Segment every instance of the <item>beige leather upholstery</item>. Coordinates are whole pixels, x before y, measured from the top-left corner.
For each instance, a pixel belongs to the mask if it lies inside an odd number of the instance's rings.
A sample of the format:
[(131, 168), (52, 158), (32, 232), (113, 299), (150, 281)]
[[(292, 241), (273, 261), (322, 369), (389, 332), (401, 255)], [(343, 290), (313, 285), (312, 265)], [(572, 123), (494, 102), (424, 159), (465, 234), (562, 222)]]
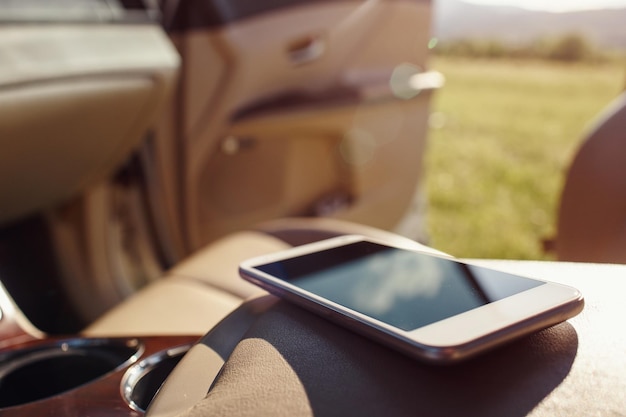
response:
[(263, 291), (239, 278), (237, 267), (240, 262), (247, 258), (286, 248), (290, 246), (274, 237), (258, 232), (240, 232), (219, 240), (200, 251), (167, 273), (164, 278), (150, 285), (106, 314), (86, 329), (84, 333), (90, 336), (165, 334), (204, 334), (241, 303), (243, 299)]
[(0, 224), (60, 203), (109, 174), (126, 158), (143, 137), (174, 82), (179, 62), (178, 55), (159, 27), (147, 24), (138, 25), (65, 24), (0, 24), (0, 148)]
[(245, 299), (263, 293), (260, 289), (242, 280), (238, 274), (238, 264), (247, 258), (342, 234), (360, 234), (421, 248), (426, 248), (415, 242), (392, 233), (366, 226), (330, 219), (316, 218), (304, 219), (295, 218), (272, 221), (259, 225), (258, 231), (239, 232), (220, 239), (196, 253), (172, 269), (163, 277), (110, 311), (86, 329), (84, 333), (91, 336), (100, 335), (190, 334), (204, 334)]

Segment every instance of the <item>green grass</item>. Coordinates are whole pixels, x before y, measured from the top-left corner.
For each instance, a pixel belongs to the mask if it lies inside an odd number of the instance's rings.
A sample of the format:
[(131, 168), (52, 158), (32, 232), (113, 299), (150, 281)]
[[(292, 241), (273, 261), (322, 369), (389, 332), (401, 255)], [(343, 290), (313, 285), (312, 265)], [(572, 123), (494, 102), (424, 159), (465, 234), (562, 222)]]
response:
[(429, 211), (428, 225), (431, 245), (459, 257), (526, 259), (550, 259), (542, 250), (541, 240), (554, 234), (557, 206), (567, 167), (590, 122), (621, 91), (625, 80), (623, 67), (616, 63), (600, 65), (570, 65), (542, 62), (489, 61), (441, 57), (433, 60), (431, 67), (443, 73), (446, 78), (446, 86), (434, 96), (428, 149), (426, 158)]

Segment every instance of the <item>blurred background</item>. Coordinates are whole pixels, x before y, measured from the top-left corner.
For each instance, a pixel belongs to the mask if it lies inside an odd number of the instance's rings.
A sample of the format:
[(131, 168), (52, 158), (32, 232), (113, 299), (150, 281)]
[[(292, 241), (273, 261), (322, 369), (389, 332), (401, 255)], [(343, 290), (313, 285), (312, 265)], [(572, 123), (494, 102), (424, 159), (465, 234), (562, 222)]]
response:
[(459, 257), (527, 259), (554, 259), (554, 254), (545, 249), (555, 232), (557, 210), (566, 172), (576, 151), (594, 119), (623, 89), (625, 84), (626, 20), (626, 1), (541, 1), (503, 0), (479, 1), (435, 0), (434, 6), (431, 68), (445, 75), (446, 84), (434, 97), (426, 159), (429, 208), (428, 217), (429, 245)]

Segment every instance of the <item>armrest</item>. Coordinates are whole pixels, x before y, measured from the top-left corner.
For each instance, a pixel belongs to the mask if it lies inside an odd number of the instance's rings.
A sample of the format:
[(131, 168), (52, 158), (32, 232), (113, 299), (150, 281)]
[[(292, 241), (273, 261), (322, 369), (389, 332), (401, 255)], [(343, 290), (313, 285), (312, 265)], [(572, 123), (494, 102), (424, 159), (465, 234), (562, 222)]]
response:
[(622, 287), (626, 267), (550, 263), (515, 262), (495, 265), (520, 273), (546, 279), (557, 277), (559, 282), (578, 286), (587, 297), (588, 303), (583, 313), (573, 319), (461, 364), (443, 367), (421, 364), (283, 301), (271, 305), (251, 323), (242, 340), (234, 348), (212, 385), (207, 397), (180, 416), (231, 415), (277, 416), (396, 415), (532, 416), (577, 415), (619, 415), (626, 409), (626, 360), (623, 353), (626, 348), (626, 339), (620, 323), (626, 308), (615, 288)]

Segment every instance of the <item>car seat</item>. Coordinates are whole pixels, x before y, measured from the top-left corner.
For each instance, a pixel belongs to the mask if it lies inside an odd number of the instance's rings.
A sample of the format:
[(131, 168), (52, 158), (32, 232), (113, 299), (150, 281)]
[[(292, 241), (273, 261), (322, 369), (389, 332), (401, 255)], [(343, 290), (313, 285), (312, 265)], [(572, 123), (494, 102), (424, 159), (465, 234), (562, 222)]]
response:
[(166, 273), (165, 277), (152, 283), (109, 311), (85, 329), (84, 334), (92, 336), (167, 334), (204, 334), (246, 299), (263, 294), (264, 291), (242, 280), (238, 275), (238, 264), (247, 258), (330, 237), (347, 234), (359, 234), (428, 251), (433, 250), (402, 236), (368, 226), (334, 219), (314, 218), (285, 218), (262, 223), (254, 230), (233, 233), (214, 242), (182, 262)]
[(557, 232), (555, 248), (559, 260), (570, 261), (626, 263), (626, 176), (624, 170), (626, 151), (626, 93), (622, 93), (602, 114), (579, 148), (568, 171), (559, 206)]

